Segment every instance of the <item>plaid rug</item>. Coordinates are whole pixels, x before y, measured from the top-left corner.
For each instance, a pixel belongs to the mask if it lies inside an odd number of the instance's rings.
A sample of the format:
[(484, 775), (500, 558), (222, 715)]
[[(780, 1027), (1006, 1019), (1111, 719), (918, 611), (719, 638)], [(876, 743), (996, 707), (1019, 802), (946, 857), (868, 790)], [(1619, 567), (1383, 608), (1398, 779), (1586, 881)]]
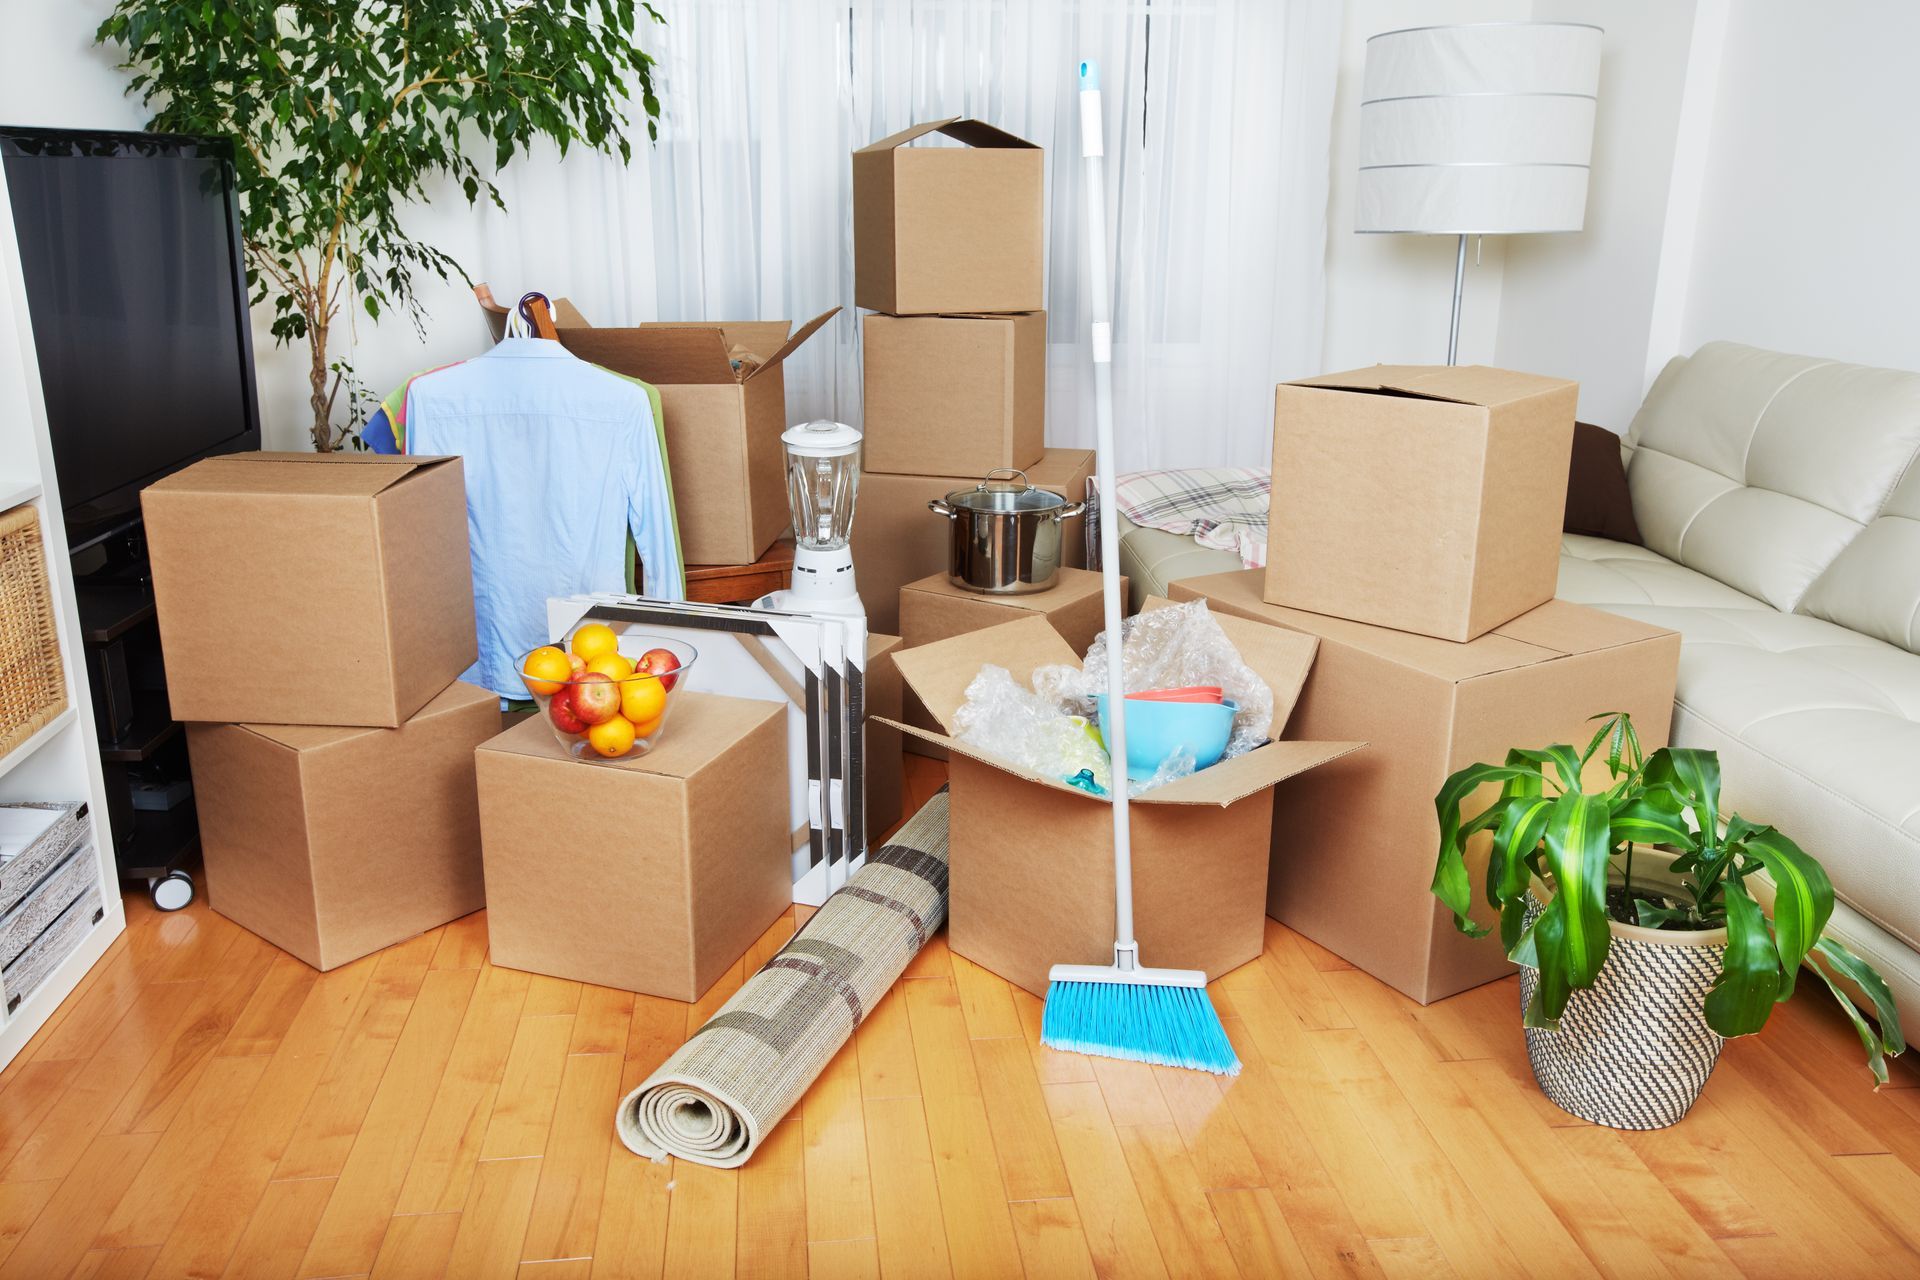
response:
[(1236, 552), (1246, 568), (1262, 567), (1266, 563), (1268, 518), (1270, 499), (1270, 471), (1266, 469), (1217, 467), (1134, 472), (1116, 478), (1117, 510), (1135, 524), (1195, 538), (1201, 546)]
[(615, 1123), (621, 1140), (635, 1153), (657, 1160), (672, 1156), (715, 1167), (739, 1167), (800, 1098), (914, 956), (943, 924), (947, 910), (948, 802), (944, 787), (884, 846), (869, 853), (867, 861), (717, 1013), (618, 1106)]

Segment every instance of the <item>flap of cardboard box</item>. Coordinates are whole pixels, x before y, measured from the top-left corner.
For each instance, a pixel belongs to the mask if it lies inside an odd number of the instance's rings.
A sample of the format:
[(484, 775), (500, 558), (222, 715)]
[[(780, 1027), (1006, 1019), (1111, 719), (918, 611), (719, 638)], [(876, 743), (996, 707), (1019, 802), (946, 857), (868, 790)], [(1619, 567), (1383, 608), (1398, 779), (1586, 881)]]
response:
[(1287, 385), (1391, 394), (1489, 407), (1521, 400), (1573, 385), (1566, 379), (1506, 370), (1488, 366), (1411, 366), (1379, 365), (1368, 368), (1301, 379)]
[(356, 453), (243, 452), (206, 458), (147, 487), (149, 492), (168, 494), (261, 494), (327, 497), (367, 497), (382, 492), (413, 474), (459, 460), (445, 457)]
[(1037, 145), (983, 122), (963, 117), (956, 117), (915, 125), (859, 149), (856, 154), (890, 151), (931, 133), (938, 133), (973, 148), (1014, 148), (1037, 149)]
[[(317, 750), (337, 743), (371, 734), (392, 734), (400, 730), (376, 727), (348, 727), (309, 725), (280, 725), (244, 723), (235, 727), (255, 736), (300, 752)], [(500, 699), (491, 692), (457, 680), (407, 720), (408, 726), (485, 703), (498, 707)]]
[(560, 341), (573, 354), (619, 373), (664, 385), (743, 383), (780, 364), (840, 310), (836, 306), (808, 321), (789, 337), (787, 321), (711, 323), (654, 322), (620, 328), (560, 328)]
[[(898, 652), (893, 660), (910, 686), (941, 725), (951, 728), (969, 683), (987, 663), (1005, 667), (1017, 683), (1027, 686), (1035, 668), (1080, 660), (1043, 616), (1035, 615)], [(1361, 743), (1276, 741), (1163, 786), (1140, 798), (1144, 802), (1225, 806), (1295, 774), (1359, 749)], [(1272, 688), (1275, 700), (1274, 733), (1280, 732), (1298, 697), (1318, 646), (1317, 638), (1217, 614), (1213, 615), (1245, 660)], [(1087, 794), (1060, 781), (1027, 771), (944, 734), (886, 720), (895, 728), (1029, 780), (1077, 795)], [(1167, 600), (1152, 600), (1148, 608), (1172, 607)]]

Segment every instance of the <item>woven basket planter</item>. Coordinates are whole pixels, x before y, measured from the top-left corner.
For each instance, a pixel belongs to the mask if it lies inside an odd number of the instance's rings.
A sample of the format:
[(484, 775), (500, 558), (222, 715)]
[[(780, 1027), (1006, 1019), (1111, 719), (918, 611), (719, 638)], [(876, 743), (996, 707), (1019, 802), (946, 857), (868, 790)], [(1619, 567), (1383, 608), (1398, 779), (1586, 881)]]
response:
[[(1704, 997), (1719, 973), (1727, 939), (1726, 930), (1667, 931), (1609, 922), (1612, 936), (1607, 960), (1592, 988), (1574, 990), (1556, 1032), (1526, 1027), (1525, 1037), (1533, 1073), (1543, 1093), (1561, 1109), (1593, 1123), (1624, 1130), (1659, 1129), (1680, 1122), (1703, 1090), (1720, 1056), (1724, 1041), (1706, 1024)], [(1535, 969), (1520, 968), (1522, 1012), (1530, 1005), (1538, 978)], [(1531, 925), (1551, 891), (1537, 884), (1526, 922)]]
[(38, 515), (33, 505), (22, 505), (0, 514), (0, 757), (13, 750), (55, 719), (66, 705), (65, 681)]

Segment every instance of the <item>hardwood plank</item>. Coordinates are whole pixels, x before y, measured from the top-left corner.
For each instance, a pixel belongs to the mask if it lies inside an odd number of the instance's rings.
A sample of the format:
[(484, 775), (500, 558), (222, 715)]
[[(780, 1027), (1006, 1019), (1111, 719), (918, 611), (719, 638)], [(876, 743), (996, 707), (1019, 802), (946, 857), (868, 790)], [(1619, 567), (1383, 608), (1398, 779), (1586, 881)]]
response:
[(0, 1280), (65, 1275), (80, 1262), (113, 1208), (129, 1190), (161, 1137), (154, 1133), (100, 1134), (89, 1142), (66, 1177), (0, 1265)]
[(856, 1029), (854, 1039), (859, 1066), (862, 1097), (868, 1100), (891, 1097), (919, 1096), (920, 1088), (905, 993), (900, 984), (896, 984), (876, 1003), (866, 1019)]
[(427, 933), (379, 953), (371, 975), (329, 1061), (327, 1072), (294, 1132), (275, 1174), (278, 1179), (336, 1176), (347, 1159), (427, 973), (436, 938)]
[(622, 1057), (612, 1054), (579, 1054), (567, 1056), (521, 1256), (523, 1262), (591, 1256), (601, 1207), (608, 1159), (614, 1136), (611, 1118), (620, 1096)]
[(1300, 935), (1269, 917), (1264, 922), (1266, 931), (1261, 966), (1274, 987), (1303, 1026), (1309, 1030), (1351, 1029), (1352, 1021), (1302, 947)]
[(61, 1186), (62, 1179), (49, 1179), (33, 1182), (0, 1182), (0, 1263), (4, 1262)]
[(1101, 1277), (1164, 1276), (1168, 1274), (1118, 1137), (1106, 1111), (1099, 1085), (1077, 1083), (1043, 1086), (1086, 1239), (1096, 1270)]
[[(371, 1280), (435, 1280), (448, 1274), (447, 1268), (461, 1220), (460, 1213), (433, 1213), (392, 1217), (388, 1222), (371, 1274)], [(443, 968), (456, 969), (466, 966), (448, 965)]]
[(1092, 1280), (1096, 1273), (1072, 1198), (1052, 1198), (1017, 1202), (1010, 1205), (1020, 1256), (1028, 1276), (1050, 1280)]
[(439, 935), (435, 953), (429, 965), (434, 969), (480, 968), (488, 959), (487, 915), (483, 909), (450, 922), (437, 931)]
[(637, 1084), (668, 1058), (683, 1042), (686, 1036), (684, 1004), (656, 997), (636, 996), (629, 1028), (625, 1056), (629, 1069), (638, 1068)]
[(395, 1206), (395, 1214), (457, 1213), (465, 1202), (506, 1065), (519, 1025), (530, 974), (487, 966), (481, 970)]
[(534, 1262), (523, 1262), (517, 1272), (517, 1280), (587, 1280), (591, 1276), (593, 1261), (590, 1257), (557, 1260), (546, 1260)]
[(718, 1277), (734, 1275), (737, 1232), (738, 1185), (736, 1172), (675, 1160), (675, 1184), (668, 1216), (663, 1276), (671, 1277)]
[(76, 990), (21, 1055), (21, 1060), (32, 1062), (88, 1059), (96, 1056), (143, 992), (126, 934), (121, 935)]
[(175, 1124), (161, 1136), (141, 1176), (120, 1201), (93, 1242), (96, 1248), (114, 1250), (163, 1245), (189, 1205), (181, 1190), (198, 1186), (269, 1064), (266, 1058), (215, 1059), (201, 1076)]
[(1171, 1123), (1119, 1127), (1116, 1131), (1136, 1190), (1146, 1210), (1146, 1217), (1170, 1277), (1232, 1277), (1237, 1275), (1236, 1264), (1211, 1209), (1206, 1193), (1176, 1128)]
[(578, 1010), (583, 983), (542, 974), (531, 974), (528, 994), (525, 1007), (525, 1016), (572, 1015)]
[(1010, 993), (1034, 1064), (1036, 1076), (1042, 1084), (1088, 1082), (1096, 1079), (1091, 1057), (1075, 1053), (1058, 1051), (1044, 1046), (1040, 1040), (1044, 1001), (1020, 988), (1013, 988)]
[(741, 1275), (777, 1280), (781, 1277), (805, 1277), (808, 1269), (804, 1135), (803, 1126), (795, 1116), (776, 1124), (749, 1161), (738, 1172), (738, 1217), (736, 1269)]
[(525, 1228), (540, 1174), (541, 1159), (531, 1158), (482, 1159), (476, 1168), (467, 1203), (462, 1212), (446, 1274), (468, 1280), (517, 1276)]
[(1172, 1124), (1172, 1117), (1160, 1093), (1153, 1067), (1147, 1063), (1096, 1056), (1092, 1058), (1094, 1075), (1103, 1096), (1108, 1114), (1115, 1126)]
[(1738, 1269), (1683, 1205), (1641, 1161), (1620, 1133), (1595, 1126), (1574, 1126), (1552, 1130), (1554, 1138), (1568, 1149), (1576, 1163), (1593, 1174), (1599, 1190), (1612, 1201), (1621, 1219), (1648, 1243), (1668, 1271), (1682, 1278), (1738, 1276)]
[(991, 1129), (957, 997), (950, 982), (914, 981), (907, 989), (910, 1022), (950, 1262), (956, 1277), (995, 1276), (1016, 1273), (1020, 1263)]
[(674, 1164), (670, 1161), (657, 1163), (638, 1157), (616, 1142), (610, 1150), (594, 1247), (592, 1272), (596, 1280), (646, 1280), (660, 1275), (663, 1264)]
[(1242, 1275), (1246, 1277), (1304, 1277), (1314, 1274), (1271, 1192), (1264, 1187), (1249, 1189), (1218, 1189), (1207, 1196)]
[(147, 1275), (158, 1252), (158, 1245), (116, 1249), (95, 1249), (88, 1252), (72, 1273), (75, 1280), (140, 1280)]
[(868, 1239), (808, 1242), (809, 1276), (814, 1280), (879, 1280), (881, 1275), (875, 1241)]
[(1220, 1079), (1206, 1073), (1159, 1066), (1154, 1070), (1161, 1094), (1191, 1156), (1202, 1185), (1209, 1190), (1231, 1187), (1248, 1188), (1266, 1185), (1263, 1176), (1223, 1094)]
[(1369, 1240), (1369, 1250), (1388, 1280), (1431, 1280), (1456, 1274), (1437, 1244), (1431, 1237)]
[(333, 1195), (310, 1243), (299, 1274), (311, 1277), (330, 1277), (370, 1272), (380, 1250), (387, 1219), (392, 1216), (480, 972), (475, 969), (429, 970), (336, 1181)]
[(9, 1085), (0, 1098), (0, 1169), (5, 1168), (46, 1118), (80, 1073), (85, 1062), (77, 1059), (25, 1060), (24, 1052), (10, 1068), (12, 1075)]
[(926, 943), (907, 964), (902, 974), (903, 978), (933, 978), (951, 980), (952, 972), (952, 956), (944, 929)]
[(322, 976), (317, 971), (291, 955), (281, 953), (275, 956), (268, 970), (254, 990), (217, 1050), (220, 1056), (241, 1057), (272, 1054), (306, 1003), (309, 994)]
[(1003, 979), (961, 956), (955, 955), (950, 958), (952, 978), (961, 1006), (969, 1036), (975, 1039), (1003, 1037), (1018, 1037), (1023, 1033), (1012, 1002), (1010, 985)]
[(569, 1054), (620, 1054), (624, 1052), (635, 999), (634, 993), (586, 984), (582, 990), (568, 1050)]
[(876, 1241), (882, 1274), (888, 1277), (945, 1277), (952, 1274), (945, 1233), (933, 1229), (943, 1219), (923, 1107), (920, 1097), (904, 1096), (866, 1100), (864, 1114)]
[(875, 1233), (856, 1051), (851, 1042), (832, 1059), (797, 1107), (803, 1135), (808, 1241), (873, 1237)]
[[(573, 1014), (522, 1015), (505, 1065), (502, 1080), (481, 1147), (481, 1161), (540, 1155), (544, 1152), (567, 1055), (566, 1050), (571, 1037)], [(534, 991), (529, 987), (529, 1005)]]
[(1023, 1038), (974, 1040), (973, 1055), (1007, 1198), (1014, 1201), (1064, 1197), (1071, 1193), (1031, 1054)]

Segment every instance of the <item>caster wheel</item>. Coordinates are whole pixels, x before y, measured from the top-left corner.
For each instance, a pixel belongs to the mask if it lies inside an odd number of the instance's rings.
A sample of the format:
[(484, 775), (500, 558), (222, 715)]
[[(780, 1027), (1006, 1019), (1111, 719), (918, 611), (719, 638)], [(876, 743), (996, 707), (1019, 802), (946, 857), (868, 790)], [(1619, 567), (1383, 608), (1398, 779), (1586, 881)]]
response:
[(195, 889), (191, 876), (186, 871), (176, 870), (163, 877), (149, 881), (149, 892), (153, 903), (157, 909), (167, 912), (177, 911), (185, 907), (193, 900)]

